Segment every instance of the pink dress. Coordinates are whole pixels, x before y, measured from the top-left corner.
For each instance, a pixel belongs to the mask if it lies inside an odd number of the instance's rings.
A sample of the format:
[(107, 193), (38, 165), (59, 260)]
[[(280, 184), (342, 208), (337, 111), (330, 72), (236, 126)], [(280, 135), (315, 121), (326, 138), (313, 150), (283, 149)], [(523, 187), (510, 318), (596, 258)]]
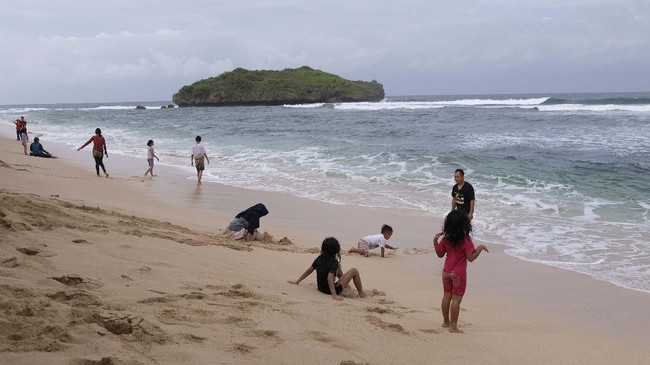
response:
[(445, 292), (450, 292), (455, 295), (462, 296), (465, 292), (467, 280), (467, 257), (475, 251), (475, 246), (470, 238), (466, 237), (463, 243), (455, 247), (453, 247), (447, 238), (443, 237), (437, 247), (439, 253), (446, 253), (446, 257), (442, 273), (443, 287)]

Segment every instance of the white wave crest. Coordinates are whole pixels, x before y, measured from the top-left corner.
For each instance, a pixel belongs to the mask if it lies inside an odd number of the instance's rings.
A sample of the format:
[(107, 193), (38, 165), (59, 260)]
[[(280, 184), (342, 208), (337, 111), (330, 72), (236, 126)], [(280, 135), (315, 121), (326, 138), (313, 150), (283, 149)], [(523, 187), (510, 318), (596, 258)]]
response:
[(316, 108), (321, 107), (326, 104), (324, 103), (312, 103), (308, 104), (284, 104), (283, 106), (287, 108)]
[(21, 114), (26, 113), (32, 111), (37, 111), (50, 110), (46, 108), (34, 107), (25, 107), (23, 108), (12, 108), (4, 109), (0, 110), (0, 113), (7, 114)]
[(437, 102), (365, 102), (361, 103), (347, 103), (335, 104), (334, 108), (340, 110), (381, 110), (404, 109), (431, 109), (442, 108), (445, 106), (435, 103)]
[(639, 112), (650, 112), (650, 105), (615, 105), (613, 104), (597, 105), (569, 104), (560, 104), (556, 105), (541, 105), (537, 107), (541, 111), (574, 112), (599, 112), (616, 111)]
[(351, 103), (343, 103), (335, 104), (334, 108), (341, 110), (379, 110), (402, 109), (434, 109), (449, 106), (527, 106), (531, 108), (537, 106), (546, 101), (548, 97), (542, 98), (520, 99), (465, 99), (437, 101), (391, 101), (373, 102)]

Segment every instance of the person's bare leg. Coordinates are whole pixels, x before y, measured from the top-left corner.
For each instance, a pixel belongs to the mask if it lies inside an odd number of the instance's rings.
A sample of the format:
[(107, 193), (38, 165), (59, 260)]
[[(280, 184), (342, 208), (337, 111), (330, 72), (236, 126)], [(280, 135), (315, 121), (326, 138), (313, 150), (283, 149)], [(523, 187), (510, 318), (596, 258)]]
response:
[(369, 251), (357, 248), (350, 248), (348, 252), (351, 253), (357, 253), (362, 255), (367, 256), (368, 252)]
[(447, 328), (450, 326), (450, 315), (449, 315), (452, 296), (451, 292), (444, 292), (444, 295), (441, 303), (441, 307), (443, 318), (443, 322), (442, 327)]
[(358, 291), (360, 297), (365, 298), (367, 295), (363, 292), (362, 284), (359, 271), (355, 268), (353, 268), (344, 273), (339, 282), (343, 287), (347, 287), (350, 281), (352, 280), (355, 286)]
[(452, 295), (450, 309), (450, 322), (449, 331), (455, 333), (463, 333), (463, 331), (459, 329), (457, 325), (459, 316), (460, 306), (463, 297), (456, 295)]
[(198, 186), (199, 185), (201, 184), (201, 180), (203, 171), (197, 171), (198, 184), (197, 182)]

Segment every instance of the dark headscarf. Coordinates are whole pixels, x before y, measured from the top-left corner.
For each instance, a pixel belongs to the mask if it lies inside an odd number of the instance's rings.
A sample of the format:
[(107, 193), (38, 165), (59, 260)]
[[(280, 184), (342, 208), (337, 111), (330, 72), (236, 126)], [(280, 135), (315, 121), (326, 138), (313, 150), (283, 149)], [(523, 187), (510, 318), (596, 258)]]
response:
[(257, 204), (250, 207), (236, 215), (235, 219), (236, 218), (241, 218), (245, 219), (248, 223), (248, 232), (253, 234), (256, 229), (260, 227), (260, 223), (259, 221), (261, 217), (266, 216), (269, 212), (262, 202)]

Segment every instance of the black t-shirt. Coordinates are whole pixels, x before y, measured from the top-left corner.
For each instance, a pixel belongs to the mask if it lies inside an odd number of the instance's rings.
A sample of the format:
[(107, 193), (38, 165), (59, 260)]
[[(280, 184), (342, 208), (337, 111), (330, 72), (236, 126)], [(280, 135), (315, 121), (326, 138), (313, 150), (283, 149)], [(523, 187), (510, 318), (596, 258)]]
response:
[(458, 191), (458, 184), (454, 185), (452, 189), (452, 196), (455, 200), (456, 204), (456, 209), (462, 210), (469, 214), (470, 212), (470, 201), (475, 200), (475, 196), (473, 186), (469, 183), (465, 181), (461, 189)]
[(317, 276), (317, 284), (318, 290), (326, 294), (331, 294), (329, 286), (327, 281), (328, 273), (333, 273), (335, 277), (340, 265), (336, 258), (329, 256), (325, 256), (321, 254), (313, 261), (312, 267), (316, 270)]

